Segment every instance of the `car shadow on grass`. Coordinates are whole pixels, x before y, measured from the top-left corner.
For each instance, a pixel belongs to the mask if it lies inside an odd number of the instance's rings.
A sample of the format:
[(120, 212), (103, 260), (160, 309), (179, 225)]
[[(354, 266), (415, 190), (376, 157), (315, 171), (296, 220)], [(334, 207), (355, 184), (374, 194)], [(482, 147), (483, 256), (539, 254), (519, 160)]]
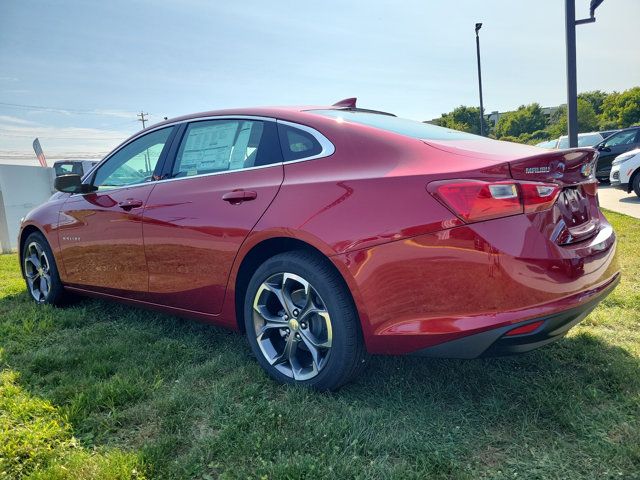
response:
[[(86, 299), (64, 309), (34, 306), (25, 293), (0, 299), (0, 331), (1, 363), (21, 373), (21, 382), (27, 389), (60, 407), (83, 446), (116, 446), (140, 451), (151, 473), (165, 477), (190, 477), (213, 471), (277, 476), (299, 465), (316, 465), (319, 470), (348, 477), (357, 470), (377, 479), (376, 472), (418, 472), (457, 477), (514, 464), (512, 469), (541, 452), (573, 469), (586, 468), (583, 456), (616, 458), (622, 472), (633, 457), (618, 454), (636, 430), (623, 427), (636, 410), (640, 384), (640, 361), (627, 351), (586, 333), (578, 333), (540, 350), (519, 356), (472, 360), (446, 360), (411, 357), (372, 357), (362, 376), (332, 395), (274, 384), (257, 366), (243, 337), (215, 327), (113, 303)], [(300, 457), (282, 457), (288, 451), (299, 452)], [(597, 471), (597, 461), (587, 473)]]
[(512, 356), (466, 360), (431, 359), (415, 357), (374, 357), (362, 379), (347, 390), (351, 395), (358, 396), (373, 405), (377, 402), (376, 396), (372, 397), (366, 393), (373, 390), (387, 399), (392, 397), (417, 409), (427, 401), (439, 404), (439, 408), (456, 410), (460, 405), (485, 406), (494, 411), (497, 417), (524, 418), (532, 413), (553, 426), (571, 425), (571, 416), (593, 401), (594, 396), (613, 398), (619, 395), (633, 395), (640, 392), (640, 361), (625, 349), (608, 344), (588, 333), (579, 333), (533, 352)]

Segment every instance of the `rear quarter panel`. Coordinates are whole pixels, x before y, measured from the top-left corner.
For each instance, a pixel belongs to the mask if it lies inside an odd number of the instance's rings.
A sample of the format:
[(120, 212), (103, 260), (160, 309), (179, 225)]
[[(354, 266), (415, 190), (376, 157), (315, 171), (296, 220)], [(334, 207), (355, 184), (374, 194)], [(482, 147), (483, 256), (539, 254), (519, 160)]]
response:
[(508, 166), (496, 166), (496, 161), (484, 161), (452, 154), (431, 147), (419, 140), (359, 125), (345, 125), (326, 119), (320, 125), (313, 125), (333, 142), (336, 149), (334, 154), (328, 157), (285, 164), (284, 181), (276, 199), (256, 226), (255, 231), (285, 228), (293, 232), (302, 232), (318, 239), (329, 247), (334, 254), (440, 230), (460, 224), (459, 219), (432, 197), (426, 190), (427, 183), (435, 177), (440, 178), (457, 171), (473, 169), (476, 177), (503, 177), (508, 175)]

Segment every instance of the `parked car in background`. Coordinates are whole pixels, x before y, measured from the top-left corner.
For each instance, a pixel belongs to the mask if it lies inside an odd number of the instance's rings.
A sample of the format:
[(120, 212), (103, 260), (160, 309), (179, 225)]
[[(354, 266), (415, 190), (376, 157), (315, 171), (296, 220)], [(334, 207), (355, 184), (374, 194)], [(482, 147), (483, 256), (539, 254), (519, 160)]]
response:
[[(593, 147), (605, 138), (598, 132), (590, 132), (588, 133), (582, 133), (578, 134), (578, 147)], [(555, 148), (560, 149), (565, 149), (569, 148), (569, 140), (567, 134), (559, 138), (557, 144)]]
[(619, 131), (615, 133), (596, 145), (595, 148), (599, 151), (599, 155), (596, 168), (596, 177), (599, 181), (608, 182), (610, 177), (612, 162), (615, 158), (624, 153), (640, 147), (640, 126), (634, 126)]
[(56, 177), (68, 174), (77, 174), (82, 176), (88, 172), (95, 165), (100, 161), (97, 160), (64, 159), (54, 162), (53, 166)]
[(596, 153), (592, 148), (541, 152), (540, 148), (490, 139), (356, 107), (355, 98), (324, 107), (253, 108), (206, 112), (168, 120), (141, 131), (122, 143), (85, 177), (73, 174), (56, 177), (57, 194), (24, 217), (20, 234), (20, 263), (30, 296), (39, 304), (60, 304), (70, 292), (126, 302), (191, 317), (243, 332), (260, 366), (277, 381), (331, 391), (356, 377), (369, 354), (417, 354), (426, 356), (470, 358), (526, 352), (559, 339), (586, 316), (619, 283), (615, 233), (597, 205), (597, 183), (593, 175)]
[(544, 141), (539, 143), (534, 146), (547, 149), (555, 149), (557, 145), (558, 141), (558, 139), (554, 139), (552, 140)]
[(613, 160), (610, 176), (610, 181), (612, 186), (619, 188), (629, 193), (633, 192), (640, 198), (640, 148), (621, 154)]
[[(582, 133), (578, 134), (578, 147), (592, 147), (604, 139), (604, 136), (599, 132), (591, 132), (587, 133)], [(565, 149), (569, 148), (568, 136), (565, 135), (555, 139), (538, 143), (535, 146), (548, 149)]]

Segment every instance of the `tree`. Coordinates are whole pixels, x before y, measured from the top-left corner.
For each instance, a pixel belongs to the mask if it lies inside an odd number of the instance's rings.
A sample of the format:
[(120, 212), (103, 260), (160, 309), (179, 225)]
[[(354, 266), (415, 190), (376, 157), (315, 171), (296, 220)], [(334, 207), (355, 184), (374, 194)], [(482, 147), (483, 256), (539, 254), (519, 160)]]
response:
[[(578, 132), (583, 133), (598, 130), (599, 120), (591, 103), (583, 98), (579, 97), (577, 101), (578, 107), (577, 111), (578, 115)], [(551, 137), (558, 137), (567, 134), (568, 127), (567, 122), (567, 108), (563, 105), (554, 113), (551, 119), (549, 127), (546, 128)]]
[(578, 94), (578, 99), (582, 99), (588, 102), (592, 106), (594, 111), (596, 115), (600, 115), (602, 112), (602, 108), (604, 100), (610, 95), (600, 90), (595, 90), (593, 91), (585, 92)]
[(547, 124), (547, 120), (538, 103), (531, 103), (533, 104), (520, 106), (516, 111), (503, 114), (499, 119), (495, 128), (495, 133), (497, 138), (508, 136), (513, 137), (518, 137), (523, 134), (528, 133), (532, 133), (544, 129)]
[(640, 87), (635, 87), (620, 93), (615, 92), (611, 94), (603, 101), (602, 110), (600, 117), (600, 126), (602, 129), (617, 128), (623, 128), (640, 123)]
[[(461, 105), (453, 110), (452, 112), (442, 114), (441, 117), (434, 122), (441, 126), (476, 134), (480, 134), (479, 109), (478, 107), (470, 107)], [(490, 128), (486, 120), (483, 118), (484, 135), (488, 134)]]

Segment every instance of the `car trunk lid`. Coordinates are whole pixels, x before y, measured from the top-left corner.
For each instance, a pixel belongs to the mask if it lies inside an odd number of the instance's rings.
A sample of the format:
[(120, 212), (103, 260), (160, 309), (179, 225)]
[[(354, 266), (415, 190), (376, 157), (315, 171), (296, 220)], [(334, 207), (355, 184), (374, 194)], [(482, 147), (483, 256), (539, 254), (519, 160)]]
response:
[(597, 198), (597, 182), (594, 177), (597, 158), (597, 152), (590, 148), (553, 151), (530, 157), (509, 162), (511, 176), (517, 180), (549, 182), (562, 186), (562, 190), (553, 208), (555, 214), (551, 217), (554, 224), (552, 239), (560, 244), (567, 244), (579, 242), (591, 237), (598, 232), (600, 221)]
[[(538, 182), (558, 185), (562, 189), (557, 200), (550, 211), (544, 212), (544, 224), (540, 227), (549, 231), (550, 239), (561, 245), (579, 242), (591, 237), (599, 231), (600, 215), (598, 210), (597, 193), (597, 182), (594, 175), (598, 153), (592, 148), (582, 148), (551, 151), (529, 146), (480, 138), (476, 140), (452, 141), (438, 141), (424, 140), (428, 145), (441, 150), (464, 156), (477, 158), (483, 169), (487, 169), (487, 162), (493, 161), (496, 165), (507, 165), (510, 178), (523, 182)], [(465, 176), (473, 175), (473, 172), (465, 172)]]

